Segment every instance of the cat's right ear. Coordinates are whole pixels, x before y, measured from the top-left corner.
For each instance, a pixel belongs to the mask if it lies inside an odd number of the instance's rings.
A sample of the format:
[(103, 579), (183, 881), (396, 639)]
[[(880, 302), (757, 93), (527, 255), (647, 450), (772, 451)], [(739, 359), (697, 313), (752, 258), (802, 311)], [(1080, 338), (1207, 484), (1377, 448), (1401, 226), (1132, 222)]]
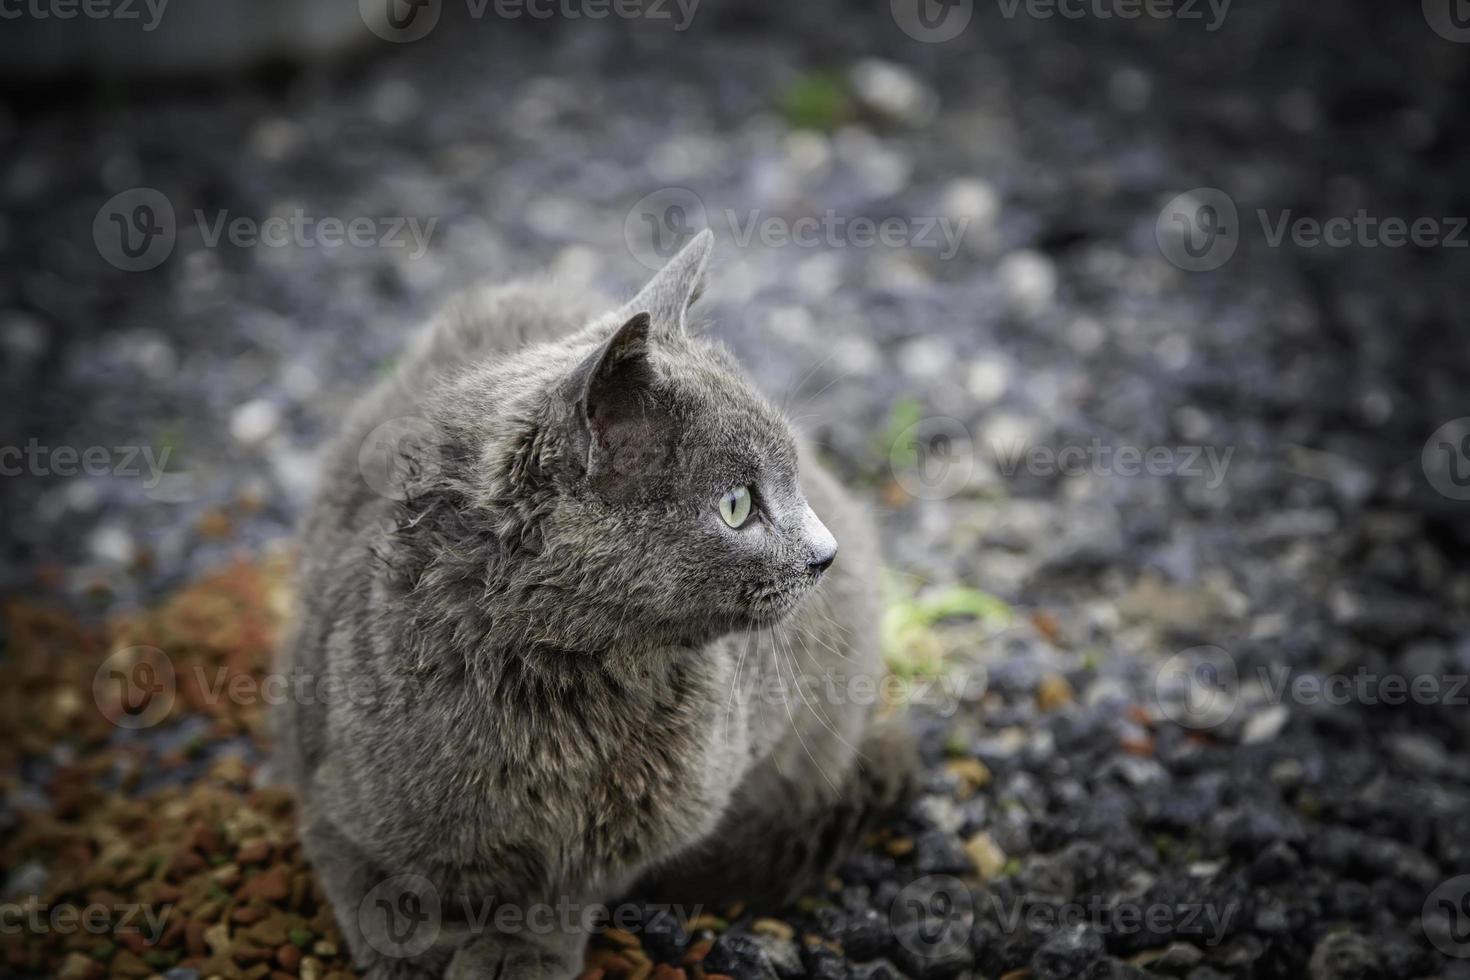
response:
[(648, 358), (652, 322), (648, 312), (640, 312), (631, 317), (601, 346), (580, 363), (568, 380), (568, 392), (573, 403), (570, 421), (574, 451), (585, 473), (592, 479), (626, 473), (645, 463), (648, 452), (662, 443), (667, 420), (652, 393), (654, 374)]
[(641, 310), (649, 313), (656, 328), (683, 332), (688, 309), (704, 291), (709, 263), (713, 249), (714, 236), (710, 230), (704, 228), (665, 265), (655, 275), (623, 309), (624, 316)]

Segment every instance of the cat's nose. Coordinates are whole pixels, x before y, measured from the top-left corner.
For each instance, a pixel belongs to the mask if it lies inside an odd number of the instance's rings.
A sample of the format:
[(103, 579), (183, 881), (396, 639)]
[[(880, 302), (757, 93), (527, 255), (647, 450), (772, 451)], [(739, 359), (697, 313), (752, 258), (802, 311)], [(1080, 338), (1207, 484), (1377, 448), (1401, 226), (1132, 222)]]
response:
[(838, 549), (835, 541), (832, 541), (828, 549), (815, 553), (808, 563), (809, 570), (814, 574), (819, 574), (827, 570), (832, 564), (835, 559)]
[(836, 557), (838, 546), (834, 537), (808, 505), (805, 511), (805, 533), (810, 551), (808, 562), (808, 570), (815, 575), (822, 573), (830, 566)]

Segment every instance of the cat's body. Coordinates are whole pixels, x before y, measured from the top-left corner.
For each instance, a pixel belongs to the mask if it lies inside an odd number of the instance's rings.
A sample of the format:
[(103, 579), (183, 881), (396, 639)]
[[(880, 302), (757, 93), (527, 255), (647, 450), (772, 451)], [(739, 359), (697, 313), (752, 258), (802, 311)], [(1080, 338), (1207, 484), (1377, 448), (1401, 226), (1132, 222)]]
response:
[[(302, 838), (357, 960), (374, 975), (570, 979), (579, 971), (586, 926), (494, 928), (493, 908), (591, 908), (636, 887), (657, 897), (711, 903), (743, 897), (782, 902), (812, 884), (905, 777), (902, 738), (869, 731), (876, 674), (877, 556), (869, 524), (715, 346), (687, 335), (682, 318), (701, 284), (710, 241), (701, 238), (677, 258), (631, 303), (609, 315), (534, 286), (507, 286), (469, 299), (430, 325), (403, 366), (357, 405), (330, 459), (326, 484), (302, 541), (301, 609), (282, 669), (311, 679), (321, 696), (292, 699), (279, 716), (283, 770), (302, 798)], [(411, 444), (391, 448), (414, 460), (390, 487), (363, 472), (385, 458), (375, 440), (407, 435)], [(725, 518), (719, 488), (745, 480), (763, 509), (737, 528)]]

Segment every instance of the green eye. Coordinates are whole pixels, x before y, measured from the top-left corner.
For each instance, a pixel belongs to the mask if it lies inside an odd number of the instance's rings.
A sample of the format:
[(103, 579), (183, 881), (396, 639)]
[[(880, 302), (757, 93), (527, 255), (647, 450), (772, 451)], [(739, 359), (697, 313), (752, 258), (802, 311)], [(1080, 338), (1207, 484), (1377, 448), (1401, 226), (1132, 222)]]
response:
[(746, 523), (751, 511), (751, 497), (748, 487), (741, 485), (728, 490), (722, 497), (720, 503), (720, 514), (725, 523), (732, 528), (738, 528)]

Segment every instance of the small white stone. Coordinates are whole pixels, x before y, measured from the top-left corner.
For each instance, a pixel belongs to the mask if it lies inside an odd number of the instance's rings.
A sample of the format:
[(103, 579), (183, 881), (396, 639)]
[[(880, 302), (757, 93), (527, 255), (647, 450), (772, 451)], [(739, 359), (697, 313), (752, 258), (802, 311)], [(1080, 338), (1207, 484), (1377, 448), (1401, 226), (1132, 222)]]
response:
[(274, 433), (279, 423), (280, 417), (279, 409), (272, 403), (263, 399), (255, 399), (237, 408), (231, 418), (229, 426), (232, 437), (241, 444), (248, 447), (259, 445)]
[(950, 181), (940, 196), (940, 212), (956, 221), (968, 221), (968, 231), (980, 232), (993, 226), (1000, 213), (1001, 203), (999, 196), (989, 182), (975, 178), (963, 178)]
[(1012, 306), (1020, 312), (1031, 315), (1039, 314), (1049, 308), (1053, 302), (1057, 283), (1057, 272), (1051, 260), (1041, 253), (1033, 250), (1020, 250), (1008, 254), (1000, 261), (997, 271), (1002, 287)]
[(953, 351), (942, 341), (933, 337), (919, 337), (905, 343), (899, 348), (896, 355), (899, 367), (904, 374), (919, 380), (928, 380), (942, 375), (953, 361)]
[(1289, 713), (1286, 707), (1281, 705), (1271, 705), (1254, 714), (1245, 724), (1241, 739), (1242, 744), (1258, 744), (1274, 740), (1280, 733), (1289, 718)]
[(134, 560), (136, 549), (132, 535), (124, 528), (116, 525), (104, 525), (93, 531), (89, 539), (89, 549), (94, 557), (106, 563), (122, 566), (130, 565)]
[(966, 388), (981, 407), (987, 407), (999, 401), (1006, 391), (1010, 372), (1004, 361), (998, 358), (983, 358), (972, 363), (966, 376)]
[(932, 119), (937, 111), (938, 99), (934, 92), (911, 71), (902, 65), (876, 58), (867, 58), (858, 62), (851, 71), (850, 78), (854, 91), (861, 102), (870, 108), (886, 116), (910, 122), (921, 123)]

